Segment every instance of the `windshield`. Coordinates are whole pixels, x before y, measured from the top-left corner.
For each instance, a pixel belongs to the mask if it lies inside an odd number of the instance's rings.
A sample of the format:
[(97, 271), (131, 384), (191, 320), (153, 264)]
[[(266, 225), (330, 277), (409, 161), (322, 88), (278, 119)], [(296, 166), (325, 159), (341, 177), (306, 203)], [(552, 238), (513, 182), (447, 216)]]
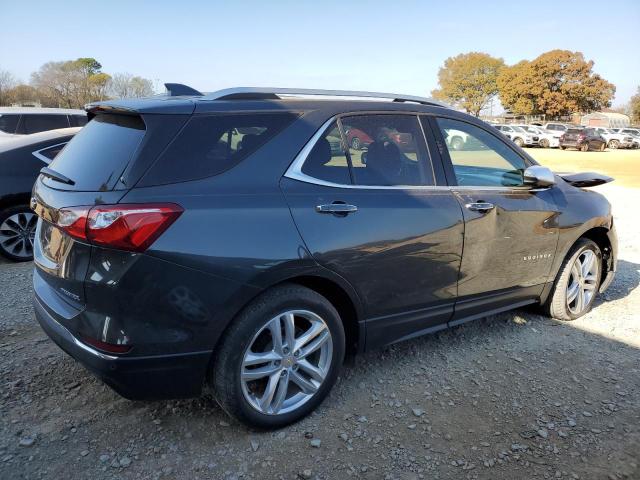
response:
[(526, 134), (526, 131), (521, 127), (515, 126), (511, 127), (516, 131), (521, 132), (525, 132)]

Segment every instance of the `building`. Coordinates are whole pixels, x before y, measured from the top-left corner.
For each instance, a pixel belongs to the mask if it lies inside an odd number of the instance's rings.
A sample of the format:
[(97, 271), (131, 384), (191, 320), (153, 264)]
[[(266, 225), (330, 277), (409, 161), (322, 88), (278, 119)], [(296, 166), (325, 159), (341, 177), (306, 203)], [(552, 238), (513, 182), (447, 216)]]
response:
[(582, 116), (580, 124), (584, 126), (595, 126), (609, 128), (624, 128), (630, 126), (630, 118), (626, 115), (620, 113), (608, 112), (595, 112)]

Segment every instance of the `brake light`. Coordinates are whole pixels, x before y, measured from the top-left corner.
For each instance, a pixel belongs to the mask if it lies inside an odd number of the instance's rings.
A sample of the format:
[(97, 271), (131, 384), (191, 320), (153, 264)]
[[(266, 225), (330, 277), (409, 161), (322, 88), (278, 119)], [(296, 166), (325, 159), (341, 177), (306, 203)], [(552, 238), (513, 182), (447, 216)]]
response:
[(60, 210), (57, 225), (72, 237), (94, 244), (122, 250), (141, 252), (147, 249), (180, 215), (184, 210), (176, 204), (121, 204), (119, 205), (103, 205), (92, 207), (71, 207)]

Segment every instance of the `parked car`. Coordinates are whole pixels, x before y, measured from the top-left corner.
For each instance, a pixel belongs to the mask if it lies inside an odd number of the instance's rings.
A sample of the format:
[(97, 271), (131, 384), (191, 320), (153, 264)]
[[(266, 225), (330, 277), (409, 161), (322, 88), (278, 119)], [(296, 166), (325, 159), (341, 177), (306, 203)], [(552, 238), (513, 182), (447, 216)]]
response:
[(495, 125), (502, 133), (513, 141), (518, 147), (529, 146), (535, 146), (538, 144), (539, 138), (538, 136), (527, 131), (523, 128), (518, 126), (512, 125)]
[(634, 139), (632, 135), (615, 132), (614, 130), (602, 127), (594, 127), (593, 130), (605, 140), (608, 148), (612, 149), (625, 148), (634, 148)]
[(364, 132), (356, 128), (345, 126), (344, 132), (346, 137), (347, 143), (352, 149), (356, 150), (360, 150), (366, 148), (369, 144), (373, 143), (373, 139)]
[(559, 147), (561, 150), (567, 148), (575, 148), (584, 152), (594, 150), (604, 151), (607, 144), (606, 140), (596, 132), (596, 130), (592, 128), (570, 128), (564, 133), (560, 139), (560, 143)]
[(526, 125), (515, 125), (521, 128), (533, 135), (538, 136), (538, 146), (545, 148), (557, 148), (559, 145), (559, 139), (562, 133), (555, 131), (547, 131), (538, 126), (532, 125)]
[(42, 168), (49, 164), (56, 155), (80, 129), (76, 128), (68, 128), (27, 135), (18, 136), (0, 144), (0, 255), (14, 261), (27, 261), (33, 258), (33, 241), (37, 218), (29, 206), (32, 187)]
[(79, 127), (84, 126), (87, 122), (87, 115), (85, 111), (74, 109), (50, 108), (20, 107), (0, 107), (0, 131), (9, 134), (31, 134), (49, 130), (72, 127)]
[[(597, 294), (611, 283), (616, 267), (617, 243), (610, 205), (603, 195), (584, 188), (612, 180), (595, 174), (555, 175), (483, 121), (426, 99), (379, 93), (237, 88), (206, 94), (172, 84), (176, 97), (111, 101), (87, 106), (93, 119), (37, 178), (31, 204), (38, 215), (33, 276), (36, 316), (43, 329), (62, 348), (128, 399), (195, 397), (207, 383), (226, 412), (255, 427), (276, 428), (298, 420), (316, 408), (334, 385), (345, 355), (365, 351), (528, 304), (537, 305), (556, 319), (571, 320), (588, 313)], [(345, 138), (344, 124), (359, 128), (373, 139), (383, 128), (412, 137), (414, 151), (404, 152), (389, 138), (368, 145), (366, 164), (352, 165), (345, 141), (340, 155), (333, 155), (329, 139)], [(455, 150), (445, 140), (453, 130), (469, 136), (464, 150)], [(240, 127), (256, 127), (255, 139), (241, 133)], [(93, 168), (83, 168), (88, 158)]]
[(620, 134), (624, 134), (632, 136), (634, 140), (633, 143), (633, 147), (631, 148), (640, 148), (640, 128), (619, 128), (615, 129), (611, 129), (615, 132)]
[[(543, 123), (542, 127), (544, 130), (564, 133), (565, 132), (571, 127), (566, 124), (554, 122), (548, 122), (544, 124)], [(575, 126), (571, 126), (572, 129)]]

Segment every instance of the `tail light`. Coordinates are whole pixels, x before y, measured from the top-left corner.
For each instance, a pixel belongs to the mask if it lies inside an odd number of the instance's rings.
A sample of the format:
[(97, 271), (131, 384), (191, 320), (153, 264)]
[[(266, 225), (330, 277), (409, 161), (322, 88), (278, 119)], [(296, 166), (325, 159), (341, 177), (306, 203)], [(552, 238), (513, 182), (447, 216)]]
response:
[(101, 205), (93, 207), (72, 207), (61, 209), (58, 216), (57, 226), (74, 238), (93, 244), (118, 249), (137, 252), (141, 252), (147, 249), (180, 215), (184, 210), (176, 204), (122, 204), (120, 205)]

